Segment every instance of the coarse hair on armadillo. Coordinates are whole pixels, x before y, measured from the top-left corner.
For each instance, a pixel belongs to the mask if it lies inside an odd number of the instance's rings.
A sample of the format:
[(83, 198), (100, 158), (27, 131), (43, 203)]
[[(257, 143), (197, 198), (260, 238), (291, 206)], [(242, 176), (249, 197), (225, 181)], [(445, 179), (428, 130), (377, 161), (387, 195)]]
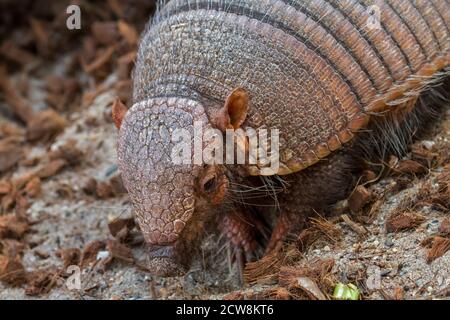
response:
[(418, 97), (414, 107), (410, 112), (406, 111), (399, 119), (398, 115), (394, 115), (390, 113), (380, 113), (374, 116), (367, 130), (360, 132), (351, 149), (354, 155), (361, 160), (366, 161), (371, 161), (380, 164), (389, 156), (393, 155), (399, 158), (404, 157), (409, 150), (409, 146), (416, 140), (429, 133), (431, 128), (450, 105), (450, 68), (446, 68), (436, 76), (433, 80), (428, 82), (427, 86), (423, 90)]

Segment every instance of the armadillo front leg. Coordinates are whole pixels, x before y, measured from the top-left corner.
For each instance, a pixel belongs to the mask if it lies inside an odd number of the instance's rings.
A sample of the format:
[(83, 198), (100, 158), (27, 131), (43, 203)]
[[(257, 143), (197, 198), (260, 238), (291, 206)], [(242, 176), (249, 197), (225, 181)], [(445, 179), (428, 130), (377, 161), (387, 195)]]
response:
[(221, 217), (218, 226), (221, 233), (227, 237), (227, 238), (234, 246), (245, 254), (246, 259), (250, 260), (252, 255), (257, 249), (259, 244), (257, 240), (258, 230), (258, 225), (260, 222), (252, 215), (245, 215), (238, 211), (232, 211), (232, 212)]
[(241, 213), (241, 211), (233, 211), (220, 217), (218, 228), (223, 235), (230, 241), (233, 247), (232, 260), (236, 261), (240, 282), (242, 285), (244, 283), (243, 274), (244, 267), (246, 262), (252, 261), (259, 246), (258, 236), (261, 236), (263, 226), (256, 216), (250, 213), (246, 214)]

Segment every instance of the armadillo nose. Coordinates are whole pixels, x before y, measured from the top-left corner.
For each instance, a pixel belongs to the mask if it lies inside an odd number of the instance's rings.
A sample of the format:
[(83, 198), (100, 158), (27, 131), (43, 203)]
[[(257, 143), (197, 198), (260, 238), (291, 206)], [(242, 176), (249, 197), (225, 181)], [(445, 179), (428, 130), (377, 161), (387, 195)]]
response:
[(150, 272), (154, 275), (158, 276), (167, 277), (180, 276), (186, 273), (186, 268), (183, 264), (179, 263), (175, 257), (174, 250), (174, 246), (170, 245), (166, 245), (162, 246), (158, 245), (152, 245), (149, 249), (149, 260), (147, 266)]
[(149, 254), (150, 258), (172, 258), (174, 255), (174, 247), (171, 245), (151, 245), (149, 249)]

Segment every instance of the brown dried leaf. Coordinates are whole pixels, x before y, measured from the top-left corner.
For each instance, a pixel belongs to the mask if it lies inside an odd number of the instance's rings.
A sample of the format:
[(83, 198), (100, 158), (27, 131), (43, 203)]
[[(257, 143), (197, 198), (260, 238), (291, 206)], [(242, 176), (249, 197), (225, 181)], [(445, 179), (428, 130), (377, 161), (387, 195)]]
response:
[(118, 63), (121, 64), (128, 65), (133, 64), (133, 63), (135, 60), (137, 55), (137, 51), (133, 50), (123, 55), (118, 58)]
[(117, 24), (119, 32), (129, 45), (133, 46), (137, 45), (138, 39), (139, 41), (139, 37), (138, 33), (135, 28), (131, 25), (122, 20), (119, 20)]
[(44, 260), (50, 257), (50, 254), (41, 250), (36, 249), (36, 250), (33, 251), (34, 255), (40, 259), (43, 259)]
[(262, 292), (259, 296), (263, 299), (280, 300), (288, 300), (292, 299), (292, 295), (291, 294), (286, 288), (280, 287), (274, 287), (276, 288), (271, 288)]
[(104, 262), (104, 266), (108, 266), (114, 259), (124, 262), (128, 263), (132, 263), (134, 262), (134, 258), (132, 250), (128, 247), (115, 240), (107, 240), (106, 247), (110, 254), (110, 256), (108, 260)]
[[(279, 276), (279, 284), (291, 292), (295, 298), (306, 298), (297, 291), (297, 289), (301, 289), (310, 299), (311, 295), (315, 296), (309, 289), (303, 288), (299, 282), (299, 278), (307, 278), (314, 282), (318, 287), (323, 296), (321, 296), (316, 290), (315, 292), (317, 296), (316, 299), (319, 297), (327, 299), (323, 293), (330, 291), (335, 281), (331, 274), (334, 264), (334, 260), (330, 259), (320, 260), (322, 259), (316, 259), (312, 261), (303, 263), (302, 265), (292, 266), (284, 266), (280, 269)], [(313, 288), (315, 286), (306, 286), (309, 288)], [(308, 283), (306, 280), (304, 284)]]
[[(122, 101), (125, 105), (129, 104), (132, 99), (132, 82), (130, 79), (126, 79), (124, 80), (118, 81), (115, 85), (115, 89), (117, 93), (117, 95), (120, 101)], [(108, 122), (110, 122), (114, 119), (112, 119), (111, 109), (108, 109), (108, 113), (105, 112), (104, 115)], [(124, 77), (129, 78), (129, 74), (130, 74), (131, 67), (122, 72), (126, 74), (121, 76)]]
[(98, 252), (105, 249), (106, 245), (103, 241), (95, 240), (86, 245), (84, 249), (83, 250), (81, 257), (81, 267), (83, 268), (93, 262), (97, 260), (96, 259)]
[(397, 165), (398, 165), (399, 161), (398, 157), (394, 156), (395, 155), (390, 155), (387, 161), (387, 167), (392, 170), (394, 170)]
[(113, 193), (112, 187), (109, 182), (102, 181), (98, 181), (96, 185), (96, 194), (99, 199), (105, 199), (110, 198), (114, 196), (114, 191)]
[(63, 249), (58, 252), (57, 255), (62, 259), (63, 263), (63, 270), (67, 270), (68, 267), (72, 265), (79, 265), (81, 257), (81, 251), (77, 248), (66, 248), (68, 249)]
[(3, 212), (7, 212), (11, 210), (14, 206), (16, 202), (16, 196), (17, 194), (15, 190), (13, 189), (12, 191), (1, 198), (1, 207)]
[(14, 188), (13, 191), (21, 190), (26, 184), (34, 178), (38, 176), (37, 171), (39, 170), (31, 170), (24, 173), (20, 176), (14, 179), (12, 182)]
[(69, 139), (55, 151), (51, 153), (49, 157), (51, 160), (62, 159), (66, 160), (69, 164), (73, 166), (78, 165), (80, 164), (84, 156), (84, 153), (76, 147), (77, 143), (77, 141), (73, 139)]
[(63, 89), (63, 85), (64, 77), (56, 75), (50, 74), (52, 75), (47, 76), (45, 80), (46, 80), (46, 87), (49, 92), (58, 94), (62, 93)]
[(92, 34), (97, 42), (103, 45), (115, 45), (119, 41), (120, 35), (119, 31), (118, 26), (115, 21), (110, 21), (106, 22), (94, 22), (91, 27)]
[(64, 110), (76, 101), (76, 97), (79, 89), (79, 84), (77, 78), (67, 78), (67, 77), (51, 75), (52, 76), (47, 77), (47, 85), (48, 93), (46, 99), (47, 102), (54, 107), (54, 109), (60, 110)]
[(31, 18), (30, 22), (32, 31), (35, 38), (35, 42), (39, 52), (39, 54), (45, 57), (49, 57), (53, 50), (53, 48), (48, 30), (51, 30), (45, 24), (44, 22), (34, 18)]
[(112, 192), (114, 195), (115, 196), (119, 196), (124, 194), (128, 192), (124, 186), (123, 181), (120, 175), (117, 175), (110, 178), (109, 183), (111, 187)]
[(244, 295), (243, 293), (239, 291), (235, 291), (227, 294), (223, 297), (223, 300), (242, 300), (244, 299)]
[(20, 138), (16, 141), (21, 141), (25, 134), (25, 132), (23, 128), (11, 122), (6, 122), (1, 124), (0, 125), (0, 136), (3, 138), (11, 137), (15, 137)]
[(97, 180), (93, 178), (89, 178), (86, 182), (82, 188), (85, 193), (89, 195), (94, 195), (96, 194), (97, 186)]
[(24, 189), (27, 196), (33, 198), (37, 197), (41, 192), (41, 180), (39, 177), (35, 177), (32, 179), (26, 184), (25, 189)]
[(87, 61), (91, 61), (95, 58), (97, 50), (96, 45), (97, 47), (97, 43), (94, 37), (90, 36), (85, 36), (82, 41), (83, 51), (81, 56), (80, 57), (81, 62), (80, 60), (81, 65), (85, 65)]
[(118, 240), (123, 240), (129, 235), (131, 230), (135, 227), (135, 222), (133, 218), (122, 219), (118, 218), (109, 223), (108, 226), (110, 232), (113, 237), (118, 238)]
[(319, 217), (310, 219), (311, 227), (313, 230), (317, 230), (320, 234), (333, 243), (335, 243), (342, 237), (342, 233), (340, 229), (332, 222), (320, 216)]
[(56, 192), (61, 198), (68, 199), (73, 199), (74, 195), (74, 192), (72, 188), (69, 184), (65, 183), (60, 183), (57, 187)]
[(16, 197), (16, 202), (15, 213), (18, 220), (19, 221), (28, 223), (28, 220), (27, 211), (30, 206), (30, 204), (27, 198), (22, 194), (18, 194)]
[(341, 216), (341, 218), (352, 230), (358, 234), (358, 235), (363, 236), (367, 235), (368, 232), (366, 228), (363, 226), (351, 220), (349, 216), (345, 214)]
[(67, 165), (67, 161), (62, 159), (56, 159), (58, 160), (53, 160), (46, 164), (41, 166), (36, 172), (36, 175), (43, 179), (48, 178), (55, 175), (64, 169), (64, 167)]
[(250, 289), (252, 288), (247, 289), (243, 289), (238, 291), (236, 291), (229, 293), (223, 297), (223, 300), (268, 300), (266, 299), (275, 300), (288, 300), (292, 299), (292, 295), (286, 288), (280, 287), (269, 287), (261, 291), (257, 291)]
[(440, 226), (439, 228), (439, 232), (442, 234), (446, 235), (450, 235), (450, 218), (447, 218), (442, 221)]
[(0, 180), (0, 195), (4, 195), (10, 193), (12, 191), (13, 187), (11, 181), (2, 180), (1, 182)]
[(405, 293), (403, 288), (401, 287), (396, 287), (394, 290), (393, 298), (396, 300), (404, 300), (404, 297)]
[(411, 229), (416, 227), (426, 220), (423, 216), (413, 212), (403, 212), (401, 213), (395, 213), (388, 218), (386, 222), (386, 232), (396, 232)]
[(300, 252), (304, 252), (320, 237), (320, 233), (316, 230), (310, 228), (308, 229), (303, 229), (299, 235), (297, 241), (297, 248), (298, 248)]
[(354, 191), (351, 195), (348, 200), (348, 205), (351, 211), (356, 214), (357, 213), (371, 200), (372, 196), (371, 192), (361, 185), (360, 185), (356, 187)]
[(0, 241), (0, 245), (1, 251), (0, 251), (3, 255), (11, 257), (14, 257), (22, 254), (25, 248), (24, 244), (16, 240), (12, 239), (5, 239)]
[(437, 236), (433, 237), (430, 237), (421, 242), (423, 246), (429, 248), (427, 254), (427, 262), (430, 263), (436, 259), (442, 256), (449, 250), (450, 250), (450, 239), (444, 237)]
[(362, 182), (374, 182), (376, 181), (378, 176), (374, 171), (370, 170), (365, 170), (362, 175)]
[(405, 174), (420, 174), (425, 173), (429, 170), (425, 166), (416, 161), (408, 159), (404, 160), (403, 160), (395, 167), (395, 171), (396, 173)]
[(107, 0), (108, 4), (112, 11), (119, 17), (123, 17), (124, 15), (124, 9), (122, 5), (119, 0)]
[(85, 193), (91, 195), (95, 194), (99, 199), (106, 199), (125, 194), (127, 192), (124, 186), (120, 175), (116, 175), (106, 181), (98, 181), (93, 178), (89, 179), (83, 188)]
[(53, 287), (57, 284), (57, 281), (60, 276), (60, 272), (55, 268), (51, 267), (47, 269), (35, 271), (29, 274), (28, 279), (29, 277), (28, 285), (25, 290), (25, 294), (31, 296), (37, 296), (49, 293)]
[(421, 144), (414, 144), (412, 147), (412, 157), (422, 163), (423, 163), (429, 167), (431, 166), (433, 162), (438, 159), (439, 155), (438, 153), (432, 151), (427, 149)]
[(12, 286), (19, 286), (27, 282), (25, 268), (23, 267), (21, 259), (19, 256), (13, 257), (4, 256), (0, 256), (0, 281)]
[(109, 47), (101, 53), (100, 54), (94, 61), (84, 67), (85, 72), (88, 73), (92, 73), (106, 64), (110, 61), (115, 50), (113, 46)]
[(19, 47), (13, 42), (9, 40), (5, 40), (7, 41), (4, 41), (0, 48), (0, 53), (7, 58), (21, 65), (25, 65), (32, 64), (35, 60), (35, 56), (29, 52)]
[(245, 265), (244, 274), (244, 279), (245, 283), (249, 284), (264, 283), (270, 282), (276, 279), (277, 274), (281, 266), (284, 257), (284, 253), (280, 250), (273, 250), (262, 258), (254, 262), (250, 262)]
[(0, 141), (0, 173), (6, 172), (17, 164), (21, 159), (23, 155), (23, 152), (20, 144), (15, 141), (8, 139), (4, 139)]
[(30, 141), (34, 141), (42, 139), (44, 140), (48, 140), (61, 133), (68, 124), (67, 120), (51, 109), (47, 109), (38, 113), (30, 119), (28, 123), (27, 132), (27, 139)]
[(0, 239), (4, 239), (8, 238), (15, 239), (19, 239), (28, 231), (29, 227), (28, 222), (18, 218), (15, 214), (10, 214), (6, 215), (0, 216)]
[(6, 102), (7, 106), (9, 106), (14, 115), (27, 124), (33, 116), (33, 110), (28, 101), (24, 99), (18, 91), (16, 86), (12, 83), (7, 75), (4, 67), (0, 65), (0, 90), (2, 90), (4, 94), (4, 98)]

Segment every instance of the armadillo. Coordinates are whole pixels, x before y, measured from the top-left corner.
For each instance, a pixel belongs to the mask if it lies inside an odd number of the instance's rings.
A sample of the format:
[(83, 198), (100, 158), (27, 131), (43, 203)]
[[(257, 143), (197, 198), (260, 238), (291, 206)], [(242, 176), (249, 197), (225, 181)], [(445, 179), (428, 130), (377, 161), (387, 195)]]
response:
[[(118, 164), (141, 230), (148, 245), (149, 269), (155, 274), (165, 276), (181, 274), (188, 269), (209, 227), (225, 236), (247, 262), (257, 252), (268, 253), (303, 228), (306, 218), (317, 212), (325, 212), (339, 200), (346, 199), (368, 164), (392, 154), (403, 156), (413, 140), (436, 115), (449, 95), (450, 33), (450, 7), (447, 0), (172, 0), (163, 2), (141, 37), (133, 78), (133, 104), (130, 109), (119, 103), (113, 105), (113, 115), (119, 134), (117, 146)], [(203, 129), (216, 129), (221, 135), (244, 128), (278, 129), (278, 169), (265, 171), (264, 163), (255, 162), (241, 163), (175, 163), (171, 155), (176, 143), (172, 133), (181, 128), (194, 135), (196, 125)], [(248, 147), (248, 140), (243, 140), (242, 148)], [(192, 137), (192, 144), (196, 145), (198, 137)], [(193, 151), (188, 158), (195, 158)]]

